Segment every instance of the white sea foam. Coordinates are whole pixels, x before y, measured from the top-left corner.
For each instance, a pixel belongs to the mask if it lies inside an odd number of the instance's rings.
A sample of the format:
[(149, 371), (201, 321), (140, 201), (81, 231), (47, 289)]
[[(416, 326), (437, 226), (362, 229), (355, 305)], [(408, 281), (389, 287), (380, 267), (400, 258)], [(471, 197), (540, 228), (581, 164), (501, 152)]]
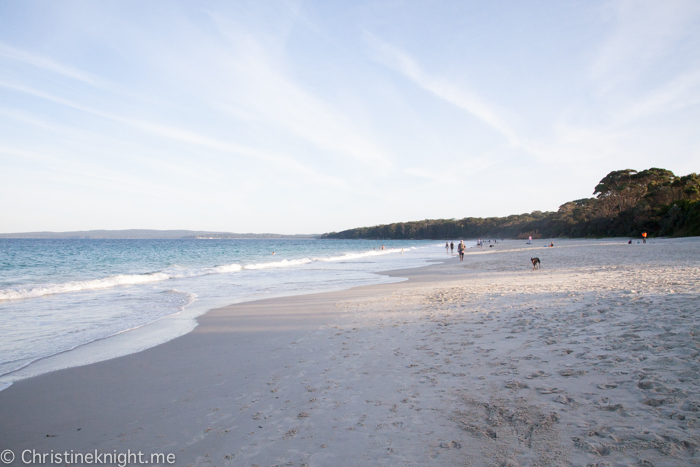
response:
[(34, 298), (47, 295), (109, 288), (118, 286), (143, 284), (163, 281), (175, 278), (185, 278), (201, 276), (211, 274), (228, 273), (241, 271), (243, 267), (239, 263), (221, 266), (189, 270), (183, 269), (171, 269), (159, 272), (147, 274), (127, 274), (111, 276), (105, 278), (81, 281), (74, 281), (56, 284), (52, 283), (39, 286), (29, 286), (13, 289), (0, 290), (0, 301), (8, 300)]
[[(404, 250), (394, 249), (383, 250), (372, 250), (364, 252), (358, 253), (348, 253), (338, 256), (329, 257), (323, 258), (314, 258), (314, 261), (324, 261), (328, 262), (335, 261), (342, 261), (362, 258), (372, 256), (377, 256), (395, 253), (400, 253)], [(415, 250), (415, 247), (410, 247), (409, 250)]]
[(222, 273), (237, 272), (241, 270), (242, 270), (242, 266), (238, 264), (229, 264), (231, 265), (219, 266), (211, 269), (217, 273)]
[(170, 277), (166, 274), (158, 272), (159, 273), (145, 274), (119, 275), (111, 276), (105, 278), (81, 281), (75, 281), (58, 284), (46, 284), (38, 287), (15, 289), (0, 290), (0, 300), (22, 299), (39, 297), (46, 295), (108, 288), (118, 286), (142, 284), (166, 280)]
[(304, 258), (300, 259), (288, 260), (283, 260), (275, 262), (271, 262), (246, 265), (242, 268), (247, 269), (262, 269), (275, 268), (295, 266), (306, 264), (313, 262), (313, 260), (308, 258)]
[[(145, 274), (124, 274), (111, 276), (104, 278), (55, 284), (51, 283), (38, 286), (28, 286), (11, 289), (0, 290), (0, 301), (9, 300), (34, 298), (47, 295), (109, 288), (119, 286), (144, 284), (178, 278), (187, 278), (215, 274), (238, 272), (244, 269), (255, 270), (298, 266), (320, 261), (324, 262), (343, 261), (402, 252), (398, 249), (389, 249), (385, 250), (373, 250), (357, 253), (346, 253), (342, 255), (326, 257), (293, 259), (243, 265), (236, 263), (208, 268), (190, 269), (170, 268), (160, 272)], [(414, 246), (405, 250), (416, 250)]]
[(243, 267), (239, 264), (234, 263), (232, 264), (207, 268), (191, 269), (182, 269), (175, 267), (164, 270), (163, 273), (167, 274), (168, 278), (186, 278), (202, 276), (212, 274), (228, 273), (241, 271)]

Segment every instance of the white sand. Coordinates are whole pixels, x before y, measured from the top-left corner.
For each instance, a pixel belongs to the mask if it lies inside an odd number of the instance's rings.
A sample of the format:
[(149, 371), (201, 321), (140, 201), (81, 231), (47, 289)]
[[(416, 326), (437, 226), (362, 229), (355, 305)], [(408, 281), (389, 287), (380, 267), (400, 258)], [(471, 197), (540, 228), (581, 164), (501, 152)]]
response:
[[(700, 459), (695, 450), (700, 444), (699, 418), (700, 400), (698, 350), (700, 344), (699, 289), (700, 240), (687, 239), (628, 245), (620, 241), (556, 241), (554, 248), (524, 247), (522, 242), (508, 242), (483, 251), (470, 251), (463, 264), (452, 259), (448, 265), (445, 285), (404, 286), (393, 294), (337, 303), (347, 313), (341, 323), (306, 334), (283, 349), (298, 358), (298, 365), (275, 372), (268, 381), (241, 398), (241, 410), (263, 425), (228, 453), (242, 464), (343, 465), (651, 465), (662, 466), (695, 465)], [(542, 271), (531, 271), (529, 256), (541, 257)], [(277, 397), (288, 402), (280, 407)]]
[[(470, 249), (463, 264), (454, 255), (447, 263), (399, 273), (411, 278), (406, 282), (303, 297), (294, 297), (237, 305), (207, 313), (193, 333), (142, 353), (73, 370), (64, 370), (21, 382), (0, 393), (0, 418), (16, 428), (0, 430), (17, 447), (40, 443), (39, 447), (161, 450), (178, 453), (178, 465), (217, 466), (306, 466), (409, 465), (524, 466), (594, 465), (599, 466), (679, 466), (700, 464), (700, 380), (698, 352), (700, 345), (700, 237), (629, 245), (622, 241), (554, 241), (555, 248), (542, 248), (550, 240), (538, 240), (529, 248), (522, 242), (508, 241), (483, 250)], [(543, 269), (533, 272), (529, 257), (539, 256)], [(92, 425), (89, 436), (76, 435), (75, 427)], [(55, 403), (36, 404), (43, 397), (54, 397)], [(43, 438), (50, 429), (64, 438)], [(80, 413), (70, 424), (64, 413)]]

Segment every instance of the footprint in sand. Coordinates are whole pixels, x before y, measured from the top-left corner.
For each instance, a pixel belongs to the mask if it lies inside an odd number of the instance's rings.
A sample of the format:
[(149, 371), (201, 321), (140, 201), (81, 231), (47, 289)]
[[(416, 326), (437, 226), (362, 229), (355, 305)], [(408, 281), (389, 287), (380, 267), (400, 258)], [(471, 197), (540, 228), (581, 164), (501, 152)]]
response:
[(540, 394), (544, 395), (549, 394), (554, 394), (563, 392), (564, 391), (558, 388), (549, 388), (539, 387), (541, 388), (536, 388), (536, 391)]
[(444, 442), (440, 444), (441, 449), (442, 448), (449, 449), (461, 449), (461, 444), (455, 441), (452, 441), (448, 442)]
[(559, 395), (553, 400), (556, 402), (566, 405), (575, 405), (575, 401), (574, 399), (564, 395)]
[(533, 373), (525, 377), (528, 379), (541, 378), (542, 378), (551, 376), (552, 375), (544, 372), (545, 371), (540, 370), (538, 371)]
[(529, 387), (526, 383), (517, 381), (510, 381), (506, 382), (505, 387), (511, 389), (525, 389)]
[(560, 375), (566, 377), (582, 375), (586, 374), (586, 372), (582, 370), (566, 369), (565, 370), (561, 370), (559, 373)]

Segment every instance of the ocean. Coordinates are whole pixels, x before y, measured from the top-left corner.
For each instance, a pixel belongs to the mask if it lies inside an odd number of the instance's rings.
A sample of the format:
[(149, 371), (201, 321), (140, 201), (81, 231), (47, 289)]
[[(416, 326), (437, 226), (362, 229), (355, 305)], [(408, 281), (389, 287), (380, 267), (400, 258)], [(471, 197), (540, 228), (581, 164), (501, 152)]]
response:
[[(444, 244), (433, 241), (393, 241), (294, 239), (188, 239), (164, 240), (29, 239), (0, 239), (0, 390), (15, 380), (71, 364), (63, 362), (58, 366), (44, 363), (52, 357), (102, 341), (112, 342), (109, 352), (97, 350), (85, 352), (80, 364), (133, 352), (166, 341), (191, 330), (196, 324), (193, 319), (212, 308), (263, 298), (344, 289), (364, 285), (392, 282), (402, 280), (376, 274), (380, 271), (419, 267), (429, 260), (446, 258)], [(151, 327), (159, 332), (136, 332)]]

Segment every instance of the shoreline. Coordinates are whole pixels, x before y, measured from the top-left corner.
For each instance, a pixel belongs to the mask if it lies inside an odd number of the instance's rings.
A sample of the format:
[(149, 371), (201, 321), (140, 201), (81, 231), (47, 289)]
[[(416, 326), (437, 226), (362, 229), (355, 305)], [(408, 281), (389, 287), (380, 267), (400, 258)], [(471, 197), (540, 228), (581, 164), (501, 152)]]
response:
[[(246, 295), (226, 300), (201, 297), (185, 306), (180, 310), (147, 323), (141, 324), (131, 328), (121, 330), (112, 334), (79, 344), (52, 354), (40, 357), (19, 367), (0, 375), (0, 392), (11, 386), (14, 382), (53, 371), (95, 363), (142, 351), (191, 332), (197, 325), (197, 318), (212, 309), (226, 306), (269, 298), (310, 294), (342, 290), (354, 286), (324, 286), (324, 284), (315, 284), (308, 288), (294, 291), (266, 292), (266, 296)], [(383, 272), (366, 271), (367, 281), (376, 284), (391, 282)], [(336, 258), (359, 256), (376, 256), (377, 252), (363, 251), (359, 253), (347, 253)], [(425, 264), (426, 260), (413, 259), (411, 262), (420, 261)], [(394, 252), (387, 251), (378, 255), (387, 255)], [(278, 264), (274, 261), (270, 264)]]
[[(52, 372), (18, 382), (0, 393), (0, 437), (9, 449), (133, 451), (176, 453), (178, 465), (366, 465), (492, 465), (577, 465), (603, 461), (632, 464), (646, 460), (654, 465), (696, 464), (695, 446), (700, 446), (698, 411), (700, 404), (695, 357), (700, 346), (700, 320), (691, 311), (697, 309), (700, 238), (648, 242), (640, 246), (611, 241), (555, 241), (555, 248), (500, 244), (495, 248), (469, 249), (463, 264), (456, 259), (415, 269), (390, 271), (391, 276), (409, 277), (408, 281), (290, 297), (265, 299), (211, 310), (198, 318), (199, 324), (192, 332), (141, 352), (94, 364)], [(532, 250), (539, 250), (544, 269), (533, 272), (528, 264)]]
[[(195, 318), (197, 326), (180, 336), (137, 352), (82, 365), (59, 369), (18, 380), (0, 393), (0, 417), (4, 422), (0, 427), (0, 437), (15, 453), (24, 449), (63, 450), (66, 443), (70, 450), (87, 452), (84, 435), (90, 432), (104, 432), (104, 426), (112, 426), (116, 423), (110, 414), (118, 415), (124, 426), (130, 424), (120, 416), (125, 413), (135, 417), (143, 410), (155, 415), (148, 407), (158, 404), (152, 399), (166, 390), (158, 383), (164, 369), (174, 365), (173, 357), (187, 352), (180, 343), (187, 341), (184, 345), (187, 349), (200, 347), (210, 332), (218, 335), (230, 333), (243, 338), (230, 346), (261, 351), (267, 348), (260, 342), (295, 341), (287, 335), (330, 325), (324, 322), (338, 317), (338, 312), (320, 315), (302, 311), (308, 307), (328, 309), (329, 304), (343, 297), (364, 293), (364, 289), (390, 287), (407, 281), (359, 286), (349, 289), (261, 299), (234, 304), (210, 310)], [(268, 313), (259, 310), (280, 310), (280, 305), (287, 311), (280, 314), (294, 316), (281, 327), (278, 319), (272, 327), (267, 322)], [(244, 380), (259, 372), (259, 365), (251, 372), (249, 364), (251, 359), (237, 355), (235, 373), (245, 373)], [(113, 434), (100, 442), (90, 441), (89, 445), (103, 445), (100, 450), (108, 452), (118, 447), (114, 442), (119, 436)], [(156, 387), (147, 392), (147, 402), (143, 405), (139, 385), (153, 376)], [(186, 365), (196, 374), (205, 358), (199, 354)], [(150, 439), (146, 444), (130, 445), (131, 450), (151, 451), (154, 440)], [(406, 277), (402, 272), (423, 269), (429, 266), (379, 273), (396, 277)], [(236, 323), (235, 329), (228, 327), (222, 332), (221, 320)], [(162, 429), (168, 426), (170, 421), (159, 418), (154, 422)], [(149, 369), (144, 372), (139, 361), (149, 363)], [(122, 375), (131, 382), (122, 382), (115, 388)], [(81, 421), (81, 414), (88, 414), (89, 420)], [(181, 364), (177, 364), (179, 370), (189, 373)], [(240, 380), (240, 376), (229, 375), (231, 379)], [(176, 383), (172, 379), (166, 386), (171, 387)], [(11, 465), (19, 465), (17, 459)], [(122, 390), (128, 390), (127, 396)]]

